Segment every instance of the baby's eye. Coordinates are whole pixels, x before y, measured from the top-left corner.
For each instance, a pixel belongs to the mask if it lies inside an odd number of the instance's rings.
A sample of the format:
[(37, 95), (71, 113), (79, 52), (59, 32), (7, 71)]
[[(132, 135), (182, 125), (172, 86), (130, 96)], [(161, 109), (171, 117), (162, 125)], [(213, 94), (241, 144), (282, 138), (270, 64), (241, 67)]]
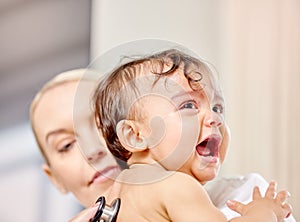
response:
[(74, 147), (74, 145), (76, 141), (77, 140), (74, 140), (72, 141), (62, 145), (58, 150), (58, 152), (63, 153), (63, 152), (67, 152)]
[(184, 103), (180, 106), (180, 109), (197, 109), (197, 105), (195, 101), (188, 101)]
[(214, 105), (212, 108), (213, 111), (217, 113), (222, 114), (224, 113), (224, 107), (220, 104), (216, 104), (218, 105)]

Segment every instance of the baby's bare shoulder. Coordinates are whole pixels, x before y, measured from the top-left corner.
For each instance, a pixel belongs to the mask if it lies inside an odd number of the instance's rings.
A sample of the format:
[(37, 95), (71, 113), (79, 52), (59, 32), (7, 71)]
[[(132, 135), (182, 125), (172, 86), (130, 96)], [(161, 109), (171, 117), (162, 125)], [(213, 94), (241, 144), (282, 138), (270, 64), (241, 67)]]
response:
[(203, 193), (203, 192), (206, 193), (206, 192), (201, 184), (194, 178), (184, 173), (178, 172), (173, 172), (173, 173), (159, 184), (158, 185), (164, 187), (161, 189), (165, 190), (166, 194), (174, 192), (174, 190), (178, 193), (182, 192), (182, 193), (186, 194), (189, 190), (191, 191), (196, 190), (196, 192)]

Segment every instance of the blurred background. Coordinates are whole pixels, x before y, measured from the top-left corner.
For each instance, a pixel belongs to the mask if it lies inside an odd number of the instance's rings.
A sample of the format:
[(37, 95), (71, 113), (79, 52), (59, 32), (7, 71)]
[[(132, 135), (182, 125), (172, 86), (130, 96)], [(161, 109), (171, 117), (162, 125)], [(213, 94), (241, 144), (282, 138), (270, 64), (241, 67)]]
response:
[(15, 221), (35, 222), (66, 221), (82, 208), (72, 195), (63, 196), (50, 184), (40, 168), (42, 160), (30, 129), (28, 117), (30, 101), (43, 84), (58, 73), (71, 69), (85, 67), (100, 54), (122, 43), (144, 38), (154, 38), (177, 42), (196, 52), (199, 56), (213, 64), (219, 72), (220, 81), (223, 88), (227, 105), (226, 110), (226, 119), (232, 131), (232, 141), (227, 159), (221, 172), (221, 176), (244, 175), (253, 172), (261, 173), (266, 180), (277, 179), (280, 188), (288, 189), (292, 194), (290, 201), (293, 205), (296, 219), (300, 218), (300, 190), (300, 179), (298, 170), (300, 166), (300, 143), (299, 139), (300, 107), (299, 95), (300, 91), (300, 0), (294, 0), (227, 0), (223, 1), (217, 0), (154, 0), (150, 1), (142, 0), (62, 0), (58, 1), (42, 0), (0, 0), (0, 163), (0, 221), (10, 222)]

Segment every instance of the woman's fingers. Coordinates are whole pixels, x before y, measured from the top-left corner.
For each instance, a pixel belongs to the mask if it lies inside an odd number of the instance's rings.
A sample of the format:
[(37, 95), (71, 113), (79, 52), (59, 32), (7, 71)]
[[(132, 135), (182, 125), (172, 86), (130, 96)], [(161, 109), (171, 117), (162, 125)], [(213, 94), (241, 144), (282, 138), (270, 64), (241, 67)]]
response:
[(80, 213), (70, 220), (68, 221), (71, 222), (89, 222), (94, 216), (99, 206), (99, 203), (98, 203), (93, 206), (82, 211)]

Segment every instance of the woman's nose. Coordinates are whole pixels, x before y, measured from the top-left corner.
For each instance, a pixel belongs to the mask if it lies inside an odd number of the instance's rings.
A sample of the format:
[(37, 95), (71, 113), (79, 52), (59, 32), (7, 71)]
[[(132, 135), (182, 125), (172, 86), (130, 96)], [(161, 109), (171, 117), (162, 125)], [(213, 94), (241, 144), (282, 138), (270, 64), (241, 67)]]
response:
[(100, 151), (96, 149), (94, 150), (87, 155), (87, 159), (89, 163), (94, 163), (98, 161), (104, 157), (104, 155), (105, 157), (107, 153), (104, 151)]
[(208, 111), (206, 115), (205, 114), (204, 124), (208, 127), (221, 127), (219, 126), (223, 125), (223, 120), (221, 116), (213, 111)]

